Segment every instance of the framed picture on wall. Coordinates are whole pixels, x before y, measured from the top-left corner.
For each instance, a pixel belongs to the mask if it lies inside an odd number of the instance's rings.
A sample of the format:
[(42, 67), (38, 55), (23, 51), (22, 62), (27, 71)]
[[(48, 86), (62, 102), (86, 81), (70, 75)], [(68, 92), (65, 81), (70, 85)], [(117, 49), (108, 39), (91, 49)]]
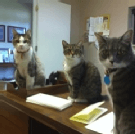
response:
[(8, 42), (8, 43), (12, 43), (13, 38), (13, 34), (12, 30), (14, 29), (20, 34), (25, 34), (26, 30), (27, 29), (22, 27), (8, 26), (7, 29), (7, 36), (8, 40), (7, 38)]
[(0, 42), (5, 42), (5, 26), (4, 25), (0, 25)]

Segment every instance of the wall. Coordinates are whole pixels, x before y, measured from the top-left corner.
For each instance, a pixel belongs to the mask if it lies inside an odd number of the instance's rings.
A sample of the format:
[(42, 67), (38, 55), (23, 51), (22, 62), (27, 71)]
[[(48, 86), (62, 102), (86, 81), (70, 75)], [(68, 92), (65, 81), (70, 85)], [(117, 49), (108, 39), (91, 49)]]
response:
[(96, 16), (104, 14), (110, 14), (110, 36), (118, 36), (124, 33), (127, 29), (128, 9), (128, 0), (112, 0), (114, 1), (108, 0), (83, 0), (83, 1), (81, 0), (81, 21), (82, 19), (80, 26), (80, 34), (82, 34), (85, 29), (85, 19), (88, 17), (92, 16)]
[[(86, 25), (85, 24), (86, 18), (88, 18), (91, 16), (96, 16), (104, 14), (110, 14), (110, 37), (116, 36), (121, 36), (128, 28), (128, 7), (134, 7), (135, 5), (135, 0), (99, 0), (81, 0), (80, 3), (81, 7), (80, 16), (80, 39), (83, 34), (84, 34)], [(99, 63), (98, 58), (98, 52), (96, 48), (95, 48), (93, 44), (84, 44), (85, 48), (85, 56), (86, 60), (91, 61), (99, 68), (102, 78), (103, 78), (104, 73), (102, 65)]]
[[(5, 39), (6, 39), (5, 43), (0, 42), (0, 48), (8, 48), (13, 49), (13, 47), (12, 43), (8, 43), (7, 40), (7, 26), (13, 26), (22, 27), (26, 27), (26, 29), (32, 28), (31, 27), (31, 7), (29, 5), (25, 4), (21, 4), (17, 2), (13, 1), (15, 0), (10, 0), (10, 5), (7, 1), (3, 0), (0, 0), (0, 23), (1, 25), (5, 25), (6, 26), (5, 29)], [(12, 1), (14, 2), (11, 2)]]
[(80, 28), (80, 0), (59, 0), (59, 2), (60, 2), (71, 5), (71, 31), (70, 34), (71, 32), (70, 37), (70, 43), (75, 43), (79, 42)]
[[(30, 28), (31, 28), (31, 4), (19, 3), (15, 0), (0, 0), (0, 25), (5, 25), (5, 42), (0, 42), (0, 48), (9, 48), (13, 50), (13, 46), (12, 43), (8, 43), (7, 40), (7, 26), (11, 26), (24, 27), (26, 28), (26, 30)], [(4, 68), (0, 67), (0, 79), (4, 77), (5, 76), (9, 77), (9, 78), (13, 76), (13, 68)]]

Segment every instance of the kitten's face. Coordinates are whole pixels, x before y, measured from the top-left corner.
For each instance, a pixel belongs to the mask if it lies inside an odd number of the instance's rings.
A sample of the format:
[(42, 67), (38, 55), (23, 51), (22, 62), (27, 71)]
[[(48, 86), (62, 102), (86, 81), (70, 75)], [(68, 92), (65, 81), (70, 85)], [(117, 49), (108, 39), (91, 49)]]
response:
[(79, 43), (75, 44), (69, 44), (65, 41), (62, 41), (63, 47), (63, 52), (66, 58), (70, 59), (81, 58), (83, 56), (82, 47), (82, 42), (80, 41)]
[(132, 35), (132, 31), (130, 30), (126, 32), (122, 37), (117, 38), (113, 37), (115, 38), (110, 38), (104, 37), (98, 34), (95, 34), (98, 40), (99, 44), (99, 58), (100, 62), (105, 66), (103, 67), (110, 68), (120, 68), (128, 66), (131, 62), (133, 57), (133, 54), (131, 45)]
[(17, 51), (21, 52), (25, 52), (26, 51), (30, 48), (31, 44), (31, 33), (29, 29), (26, 33), (27, 34), (18, 34), (16, 30), (13, 29), (13, 43), (14, 47), (18, 50)]

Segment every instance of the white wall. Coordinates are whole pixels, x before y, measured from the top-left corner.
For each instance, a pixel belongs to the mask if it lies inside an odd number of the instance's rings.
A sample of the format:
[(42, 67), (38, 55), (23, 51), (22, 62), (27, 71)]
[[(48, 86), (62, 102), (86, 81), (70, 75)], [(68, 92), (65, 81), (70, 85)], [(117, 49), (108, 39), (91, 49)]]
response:
[(80, 17), (80, 0), (59, 0), (59, 2), (60, 2), (71, 5), (71, 26), (70, 31), (71, 29), (70, 34), (70, 43), (74, 44), (75, 43), (79, 42), (80, 28), (80, 20), (81, 22)]
[(0, 25), (5, 25), (5, 42), (0, 42), (0, 48), (8, 48), (13, 49), (13, 47), (12, 43), (8, 43), (7, 40), (7, 26), (11, 26), (24, 27), (26, 28), (26, 30), (30, 28), (31, 28), (31, 8), (30, 4), (21, 4), (17, 2), (13, 1), (15, 0), (10, 0), (10, 2), (8, 2), (4, 0), (0, 0)]
[(57, 0), (39, 0), (39, 3), (38, 19), (37, 37), (38, 41), (37, 46), (38, 44), (38, 49), (37, 54), (43, 64), (45, 68), (46, 79), (47, 78), (48, 78), (51, 72), (52, 74), (53, 70), (55, 72), (59, 70), (63, 70), (63, 57), (64, 57), (63, 53), (62, 40), (67, 40), (65, 41), (70, 42), (70, 33), (71, 7), (70, 5), (63, 3), (65, 4), (55, 1)]
[[(26, 28), (26, 30), (30, 28), (31, 28), (31, 16), (32, 18), (31, 13), (31, 4), (27, 4), (23, 3), (24, 4), (19, 3), (15, 0), (0, 0), (0, 25), (5, 25), (5, 42), (0, 42), (0, 48), (8, 48), (13, 49), (13, 47), (12, 43), (8, 43), (7, 40), (7, 26), (11, 26), (24, 27)], [(0, 79), (4, 78), (2, 77), (7, 77), (9, 78), (13, 76), (14, 69), (13, 67), (9, 68), (5, 67), (0, 67)]]

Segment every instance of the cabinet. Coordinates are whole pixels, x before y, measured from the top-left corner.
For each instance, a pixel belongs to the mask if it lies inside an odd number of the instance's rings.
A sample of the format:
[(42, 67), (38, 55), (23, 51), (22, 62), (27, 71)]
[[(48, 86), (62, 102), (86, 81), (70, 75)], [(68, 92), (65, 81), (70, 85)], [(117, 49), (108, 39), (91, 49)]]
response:
[(28, 134), (28, 118), (29, 120), (28, 116), (23, 113), (11, 105), (3, 101), (0, 101), (0, 134)]

